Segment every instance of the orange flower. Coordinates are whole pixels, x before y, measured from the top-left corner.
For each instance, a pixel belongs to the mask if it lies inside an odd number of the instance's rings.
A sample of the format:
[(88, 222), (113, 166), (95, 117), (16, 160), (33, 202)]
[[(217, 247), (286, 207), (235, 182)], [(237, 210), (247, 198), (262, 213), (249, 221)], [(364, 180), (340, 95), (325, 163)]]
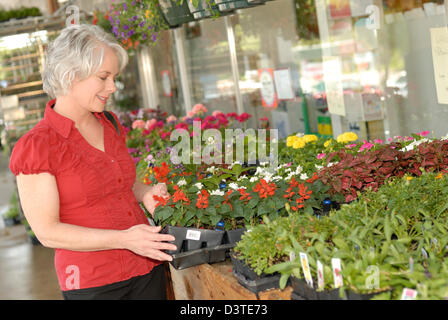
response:
[(154, 167), (154, 172), (156, 180), (160, 183), (167, 183), (168, 177), (168, 175), (171, 171), (171, 169), (164, 161), (160, 167)]
[(156, 196), (158, 195), (153, 195), (153, 199), (157, 201), (158, 201), (158, 202), (155, 207), (158, 207), (159, 205), (166, 206), (168, 203), (170, 199), (170, 196), (166, 197), (167, 198)]
[(224, 204), (228, 204), (231, 210), (232, 210), (232, 206), (229, 201), (229, 197), (230, 195), (233, 191), (234, 190), (229, 190), (224, 197), (225, 199), (223, 203)]

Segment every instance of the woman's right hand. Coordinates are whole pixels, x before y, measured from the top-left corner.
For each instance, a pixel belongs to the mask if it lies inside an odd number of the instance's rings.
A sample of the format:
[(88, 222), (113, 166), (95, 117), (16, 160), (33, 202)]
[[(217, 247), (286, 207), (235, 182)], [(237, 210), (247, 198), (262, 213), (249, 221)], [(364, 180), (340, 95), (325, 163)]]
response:
[(174, 236), (167, 234), (158, 233), (162, 230), (160, 226), (155, 227), (143, 224), (140, 224), (123, 231), (122, 243), (124, 248), (129, 250), (137, 254), (161, 261), (172, 261), (172, 257), (161, 250), (175, 250), (177, 249), (175, 245), (166, 242), (175, 240)]

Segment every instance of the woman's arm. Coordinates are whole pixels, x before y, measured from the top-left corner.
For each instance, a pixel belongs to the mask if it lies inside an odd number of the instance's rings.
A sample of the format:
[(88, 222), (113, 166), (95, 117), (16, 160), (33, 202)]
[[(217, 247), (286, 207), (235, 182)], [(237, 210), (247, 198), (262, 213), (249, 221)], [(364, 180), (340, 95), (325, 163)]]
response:
[(137, 201), (142, 202), (145, 206), (148, 211), (153, 215), (157, 201), (153, 200), (153, 195), (156, 195), (160, 197), (165, 197), (169, 196), (166, 185), (163, 183), (161, 183), (151, 186), (146, 185), (140, 181), (136, 180), (133, 187), (133, 191)]
[(26, 218), (37, 237), (44, 246), (78, 251), (93, 251), (113, 249), (127, 249), (144, 256), (163, 261), (171, 261), (173, 258), (160, 250), (175, 250), (175, 246), (163, 241), (175, 241), (173, 236), (159, 233), (161, 227), (151, 227), (147, 225), (137, 225), (125, 230), (108, 230), (84, 227), (59, 222), (59, 196), (55, 177), (47, 172), (33, 175), (25, 175), (21, 174), (17, 176), (17, 182), (21, 204)]

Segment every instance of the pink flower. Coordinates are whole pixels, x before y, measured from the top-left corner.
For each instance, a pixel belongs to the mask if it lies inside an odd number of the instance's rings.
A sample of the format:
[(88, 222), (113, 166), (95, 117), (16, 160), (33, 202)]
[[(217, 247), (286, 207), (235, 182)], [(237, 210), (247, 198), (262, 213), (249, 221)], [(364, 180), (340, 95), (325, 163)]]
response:
[(175, 128), (176, 129), (183, 129), (188, 130), (188, 125), (185, 123), (180, 123), (176, 125)]
[(249, 114), (244, 112), (245, 113), (242, 113), (239, 117), (238, 115), (237, 119), (239, 122), (244, 122), (248, 120), (248, 119), (252, 117), (253, 116)]
[(164, 140), (168, 137), (169, 137), (171, 133), (169, 132), (165, 132), (161, 131), (160, 134), (160, 135), (162, 139), (163, 140)]
[(192, 111), (188, 111), (187, 113), (187, 117), (189, 118), (193, 118), (195, 115), (196, 114)]
[(173, 115), (169, 115), (171, 116), (167, 117), (167, 120), (166, 118), (167, 123), (174, 122), (178, 121), (177, 120), (177, 118)]
[(345, 147), (350, 149), (357, 146), (357, 144), (348, 144), (350, 145), (346, 145)]
[(220, 115), (224, 115), (221, 111), (217, 110), (215, 111), (213, 111), (212, 114), (213, 117), (218, 117)]
[(383, 144), (383, 140), (379, 139), (376, 139), (373, 141), (374, 143)]
[(370, 150), (373, 146), (374, 148), (374, 144), (371, 143), (366, 141), (365, 139), (364, 142), (364, 143), (360, 148), (358, 152), (361, 152), (365, 150)]
[(270, 120), (266, 117), (259, 118), (260, 121), (266, 121), (266, 122)]
[(430, 132), (431, 131), (423, 131), (415, 134), (420, 136), (424, 137), (422, 136), (427, 136)]
[(144, 127), (146, 128), (144, 129), (150, 130), (150, 128), (158, 121), (155, 119), (149, 119), (151, 120), (147, 120)]
[(238, 117), (237, 113), (233, 112), (230, 112), (225, 115), (228, 117), (230, 117), (234, 119), (237, 119)]
[(204, 105), (200, 104), (195, 104), (197, 105), (193, 106), (192, 112), (195, 114), (206, 113), (208, 111), (206, 107)]
[(145, 126), (145, 122), (142, 120), (135, 120), (132, 124), (132, 128), (135, 129), (140, 128), (144, 128)]
[(317, 155), (317, 159), (320, 159), (318, 160), (325, 158), (326, 154), (327, 153), (321, 153)]
[(390, 142), (394, 140), (392, 138), (388, 138), (388, 142)]

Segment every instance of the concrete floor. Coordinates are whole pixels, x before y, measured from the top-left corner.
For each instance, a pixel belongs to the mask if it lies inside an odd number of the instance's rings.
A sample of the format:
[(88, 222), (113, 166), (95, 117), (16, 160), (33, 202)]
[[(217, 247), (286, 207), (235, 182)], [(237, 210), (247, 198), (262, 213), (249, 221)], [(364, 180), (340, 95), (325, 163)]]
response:
[[(0, 300), (60, 300), (62, 297), (57, 281), (56, 273), (54, 267), (54, 250), (39, 245), (37, 246), (31, 244), (28, 239), (24, 225), (19, 225), (11, 227), (4, 227), (0, 216), (1, 221), (0, 230)], [(8, 160), (0, 150), (0, 215), (7, 211), (10, 197), (15, 188), (14, 177), (8, 168)]]

